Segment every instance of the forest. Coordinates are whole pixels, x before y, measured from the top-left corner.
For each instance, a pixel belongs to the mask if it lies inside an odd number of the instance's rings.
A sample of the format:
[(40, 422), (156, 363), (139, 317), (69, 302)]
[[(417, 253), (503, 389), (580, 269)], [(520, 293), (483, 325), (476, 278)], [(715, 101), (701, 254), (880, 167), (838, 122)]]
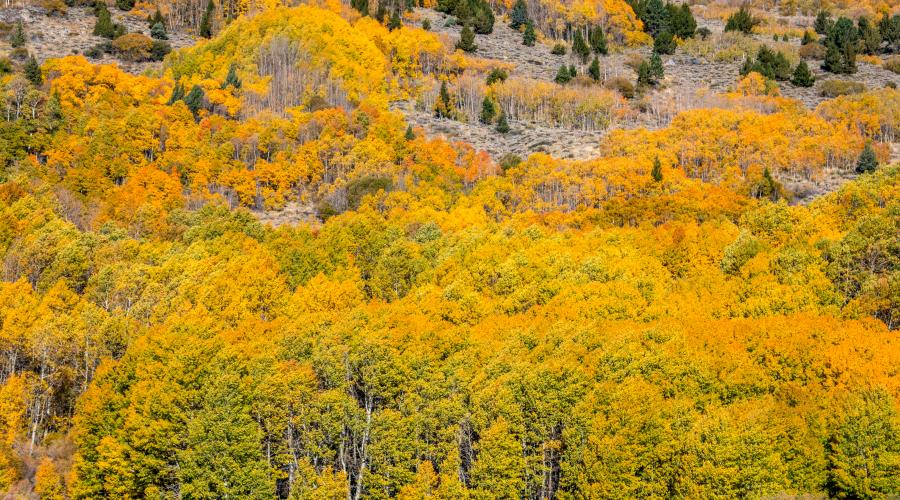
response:
[[(900, 3), (810, 2), (674, 5), (655, 0), (343, 2), (171, 1), (82, 6), (77, 0), (67, 7), (115, 31), (108, 52), (42, 58), (32, 24), (10, 25), (10, 53), (0, 61), (4, 97), (0, 133), (0, 486), (7, 498), (573, 499), (628, 498), (893, 498), (900, 494), (900, 281), (900, 91), (892, 84), (809, 99), (803, 75), (852, 84), (855, 72), (883, 78), (900, 40)], [(433, 124), (485, 131), (501, 140), (536, 129), (600, 134), (590, 157), (558, 157), (541, 150), (493, 154), (479, 144), (435, 134)], [(683, 87), (674, 76), (688, 51), (727, 65), (731, 85), (721, 92), (685, 92), (664, 112), (661, 101)], [(493, 58), (490, 43), (511, 33), (519, 49), (566, 61), (562, 68)], [(109, 60), (172, 38), (195, 40), (135, 66)], [(780, 14), (810, 21), (786, 43), (768, 17)], [(813, 43), (833, 54), (808, 66), (800, 52)], [(265, 218), (298, 207), (308, 216), (274, 225)], [(436, 16), (453, 16), (457, 24), (429, 27)], [(867, 56), (865, 32), (880, 39)], [(630, 57), (628, 72), (610, 69)]]

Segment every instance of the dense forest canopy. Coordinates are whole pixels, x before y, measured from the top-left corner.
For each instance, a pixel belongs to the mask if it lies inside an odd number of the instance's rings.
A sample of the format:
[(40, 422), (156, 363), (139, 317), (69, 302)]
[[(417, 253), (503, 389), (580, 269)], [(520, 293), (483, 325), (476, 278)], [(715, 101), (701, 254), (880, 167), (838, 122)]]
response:
[[(214, 37), (168, 55), (159, 71), (138, 75), (77, 56), (46, 60), (28, 75), (14, 70), (1, 77), (8, 92), (0, 135), (0, 488), (27, 498), (460, 498), (755, 497), (805, 494), (851, 498), (884, 498), (900, 492), (900, 165), (885, 162), (900, 123), (900, 90), (884, 88), (826, 100), (811, 110), (779, 93), (755, 71), (701, 108), (680, 112), (666, 127), (614, 129), (600, 141), (600, 155), (584, 161), (541, 154), (501, 161), (467, 143), (429, 137), (389, 105), (400, 98), (427, 101), (437, 112), (479, 114), (486, 99), (505, 120), (571, 119), (611, 123), (626, 113), (619, 93), (534, 85), (500, 73), (501, 66), (453, 50), (436, 34), (414, 26), (390, 27), (335, 2), (291, 7), (237, 3)], [(610, 44), (650, 43), (642, 22), (626, 2), (526, 3), (530, 12), (546, 9), (548, 24), (574, 11), (610, 33)], [(856, 169), (860, 175), (807, 204), (790, 204), (784, 180), (813, 180)], [(316, 220), (274, 227), (256, 220), (260, 213), (294, 204), (312, 207)], [(515, 6), (491, 5), (500, 16)]]

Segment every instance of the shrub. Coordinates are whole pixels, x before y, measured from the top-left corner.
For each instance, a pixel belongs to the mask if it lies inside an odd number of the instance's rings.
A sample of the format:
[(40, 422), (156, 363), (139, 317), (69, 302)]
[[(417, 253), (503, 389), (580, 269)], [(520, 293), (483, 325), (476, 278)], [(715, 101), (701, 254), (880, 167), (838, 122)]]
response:
[(427, 31), (431, 30), (431, 25), (430, 20), (426, 19), (422, 22), (421, 28)]
[(138, 33), (130, 33), (117, 38), (112, 42), (112, 46), (121, 57), (126, 60), (136, 62), (150, 59), (154, 43), (150, 38)]
[(8, 74), (13, 71), (13, 66), (12, 62), (9, 58), (5, 57), (0, 57), (0, 76)]
[(347, 202), (349, 208), (355, 210), (359, 208), (360, 204), (365, 196), (376, 193), (382, 190), (386, 192), (390, 191), (392, 187), (392, 181), (388, 178), (372, 176), (366, 176), (348, 183), (347, 188)]
[(507, 80), (508, 76), (507, 71), (501, 68), (493, 68), (486, 78), (486, 84), (491, 85), (497, 82), (502, 82)]
[(749, 35), (755, 26), (759, 24), (760, 20), (753, 17), (746, 7), (742, 6), (734, 13), (729, 17), (726, 23), (725, 31), (739, 31)]
[(534, 46), (536, 41), (536, 35), (533, 22), (529, 20), (526, 25), (523, 35), (523, 45), (530, 47)]
[(817, 87), (818, 92), (820, 96), (831, 98), (847, 95), (862, 93), (866, 90), (866, 86), (859, 82), (840, 80), (833, 80), (822, 81)]
[(894, 73), (900, 74), (900, 56), (895, 56), (888, 58), (883, 61), (883, 67), (888, 70)]
[(498, 162), (499, 166), (503, 172), (505, 172), (512, 168), (514, 168), (520, 164), (522, 160), (518, 155), (511, 153), (506, 153), (500, 158)]
[(653, 51), (658, 54), (674, 54), (676, 48), (676, 44), (673, 35), (667, 31), (663, 31), (654, 38), (654, 42)]
[(150, 33), (151, 31), (151, 37), (158, 40), (168, 40), (167, 32), (165, 26), (162, 22), (156, 22), (151, 28)]
[(12, 48), (19, 48), (24, 46), (26, 42), (26, 38), (22, 21), (18, 21), (15, 26), (10, 36), (10, 44)]
[(813, 59), (820, 60), (824, 58), (825, 54), (825, 47), (817, 42), (814, 42), (800, 46), (798, 53), (800, 57), (804, 59)]
[(462, 50), (466, 52), (474, 52), (477, 50), (477, 46), (474, 41), (475, 34), (470, 27), (467, 25), (463, 27), (460, 36), (460, 38), (456, 44), (456, 48)]
[(154, 40), (151, 47), (150, 52), (150, 59), (154, 61), (162, 61), (166, 55), (170, 53), (172, 49), (169, 43), (165, 41), (159, 40)]
[(565, 55), (567, 51), (567, 48), (565, 44), (561, 43), (556, 43), (558, 44), (555, 44), (551, 51), (551, 54), (556, 55)]
[(801, 87), (809, 87), (813, 86), (815, 79), (808, 67), (805, 61), (800, 61), (794, 71), (791, 81), (794, 85)]
[(135, 0), (116, 0), (116, 7), (123, 11), (129, 11), (133, 9), (135, 4)]
[(608, 79), (604, 83), (605, 87), (616, 91), (626, 98), (631, 99), (635, 97), (635, 85), (628, 79), (622, 76)]

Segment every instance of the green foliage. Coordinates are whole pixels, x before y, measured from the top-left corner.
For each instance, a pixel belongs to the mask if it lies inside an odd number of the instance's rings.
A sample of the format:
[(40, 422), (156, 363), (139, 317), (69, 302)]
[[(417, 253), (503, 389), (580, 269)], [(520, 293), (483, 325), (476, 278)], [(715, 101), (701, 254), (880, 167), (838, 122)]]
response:
[(17, 21), (10, 35), (9, 41), (12, 48), (16, 48), (23, 47), (26, 43), (26, 37), (23, 24), (21, 20)]
[(649, 62), (649, 72), (652, 84), (656, 84), (664, 79), (664, 67), (660, 55), (657, 53), (652, 53)]
[(798, 87), (811, 87), (814, 85), (815, 79), (804, 60), (801, 60), (796, 67), (791, 78), (791, 82)]
[(393, 12), (387, 25), (388, 29), (392, 31), (398, 29), (402, 27), (402, 22), (401, 22), (399, 10), (395, 9)]
[(501, 111), (498, 118), (496, 127), (496, 131), (502, 134), (506, 134), (510, 131), (510, 127), (507, 120), (506, 114)]
[(523, 45), (530, 47), (534, 46), (536, 42), (536, 35), (534, 26), (533, 22), (529, 20), (525, 25), (525, 29), (523, 33)]
[(564, 64), (559, 69), (554, 79), (555, 82), (559, 84), (564, 85), (569, 82), (572, 78), (571, 74), (568, 67)]
[(167, 32), (164, 24), (160, 22), (156, 22), (151, 28), (150, 33), (151, 31), (151, 37), (157, 40), (167, 40), (168, 38)]
[(358, 11), (361, 15), (365, 16), (369, 16), (369, 0), (351, 0), (351, 7)]
[(870, 144), (866, 144), (866, 145), (860, 154), (857, 161), (856, 168), (857, 173), (862, 173), (873, 172), (878, 166), (878, 162), (874, 151)]
[(562, 43), (557, 43), (552, 47), (551, 52), (551, 54), (556, 55), (565, 55), (567, 51), (566, 45)]
[(646, 60), (642, 60), (638, 66), (637, 77), (637, 86), (640, 88), (651, 86), (655, 84), (655, 81), (652, 74), (650, 63)]
[(755, 59), (751, 58), (746, 59), (740, 71), (741, 76), (745, 76), (751, 72), (757, 72), (770, 79), (784, 81), (791, 79), (792, 73), (790, 64), (786, 56), (781, 51), (775, 52), (764, 45), (760, 45)]
[(436, 7), (437, 10), (454, 16), (459, 24), (464, 26), (468, 25), (478, 34), (488, 34), (492, 32), (493, 28), (494, 18), (493, 13), (489, 5), (483, 0), (439, 0)]
[(834, 22), (831, 17), (831, 15), (828, 11), (822, 10), (817, 13), (816, 18), (814, 22), (814, 31), (821, 35), (827, 35), (831, 30), (834, 24)]
[(508, 75), (507, 71), (501, 68), (493, 68), (489, 73), (486, 79), (486, 84), (490, 86), (491, 85), (498, 82), (502, 82), (506, 81), (509, 75)]
[(491, 98), (487, 96), (485, 96), (482, 103), (482, 108), (479, 116), (479, 120), (484, 124), (491, 124), (496, 116), (497, 112), (496, 106)]
[(805, 30), (801, 41), (801, 45), (807, 45), (812, 43), (816, 43), (818, 41), (816, 36), (811, 32), (809, 30)]
[(674, 54), (677, 46), (672, 34), (667, 31), (663, 31), (654, 38), (653, 51), (656, 54)]
[(644, 23), (646, 31), (654, 37), (665, 31), (670, 30), (670, 25), (669, 12), (662, 0), (647, 0), (641, 5), (639, 17)]
[(129, 11), (134, 8), (135, 0), (116, 0), (116, 7), (120, 10), (125, 11)]
[(516, 0), (516, 1), (511, 10), (509, 15), (510, 21), (510, 26), (517, 31), (520, 27), (525, 26), (530, 22), (530, 18), (528, 14), (526, 0)]
[(240, 78), (237, 74), (237, 65), (233, 62), (229, 67), (229, 69), (221, 88), (226, 88), (230, 86), (235, 89), (240, 89), (242, 85), (242, 82)]
[(573, 53), (578, 57), (582, 64), (586, 64), (589, 59), (591, 53), (591, 49), (588, 45), (581, 31), (576, 29), (573, 41), (572, 49)]
[(601, 70), (598, 58), (595, 56), (590, 65), (588, 69), (588, 73), (594, 81), (600, 81), (601, 77)]
[(438, 96), (435, 103), (434, 114), (436, 118), (451, 118), (455, 115), (453, 103), (452, 103), (449, 92), (447, 88), (446, 81), (442, 81)]
[(654, 158), (652, 169), (651, 172), (651, 177), (653, 181), (658, 183), (663, 180), (663, 175), (662, 166), (658, 156)]
[(856, 56), (858, 40), (858, 33), (852, 21), (845, 17), (840, 17), (829, 31), (825, 40), (826, 52), (825, 58), (822, 68), (827, 71), (840, 74), (851, 74), (856, 72)]
[(748, 231), (743, 230), (733, 242), (724, 249), (724, 253), (720, 265), (723, 273), (730, 275), (736, 275), (747, 262), (758, 254), (763, 250), (763, 244)]
[(201, 108), (205, 107), (205, 94), (202, 88), (195, 84), (190, 91), (184, 96), (183, 101), (191, 112), (196, 116)]
[(103, 3), (99, 3), (95, 11), (97, 19), (93, 30), (93, 34), (99, 36), (110, 39), (116, 38), (116, 28), (111, 19), (111, 16), (109, 11)]
[(461, 31), (460, 37), (456, 44), (456, 48), (462, 50), (466, 52), (473, 52), (477, 51), (477, 46), (475, 43), (475, 34), (469, 25), (465, 25)]
[(726, 22), (725, 31), (738, 31), (746, 34), (750, 34), (755, 26), (759, 24), (761, 20), (755, 19), (746, 7), (742, 6), (729, 17)]
[(666, 5), (669, 17), (669, 29), (673, 35), (684, 40), (695, 36), (697, 28), (697, 24), (688, 4), (684, 3), (679, 6), (669, 3)]
[(212, 25), (215, 12), (215, 5), (213, 0), (208, 0), (206, 7), (202, 16), (198, 31), (200, 36), (204, 38), (212, 38)]
[(872, 23), (866, 17), (860, 17), (858, 20), (858, 37), (859, 37), (862, 50), (865, 54), (873, 55), (879, 52), (882, 44), (882, 36), (878, 26)]
[(430, 31), (431, 29), (431, 25), (430, 20), (426, 19), (424, 19), (421, 26), (423, 30)]
[(35, 86), (41, 86), (43, 82), (43, 75), (39, 64), (33, 55), (26, 60), (23, 71), (26, 78)]
[(608, 45), (606, 36), (601, 26), (595, 26), (590, 31), (590, 45), (593, 52), (598, 55), (604, 55), (608, 54)]

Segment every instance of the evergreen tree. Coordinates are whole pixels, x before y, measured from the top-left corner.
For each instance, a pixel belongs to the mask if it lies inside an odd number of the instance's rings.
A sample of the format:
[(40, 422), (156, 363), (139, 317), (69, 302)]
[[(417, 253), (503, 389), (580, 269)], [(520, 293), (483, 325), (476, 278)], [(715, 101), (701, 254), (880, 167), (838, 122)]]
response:
[(479, 119), (484, 124), (491, 124), (496, 116), (496, 107), (493, 101), (487, 96), (485, 96), (482, 103), (482, 108)]
[(857, 161), (856, 172), (861, 174), (874, 171), (878, 166), (878, 161), (871, 144), (867, 143), (865, 147), (859, 156)]
[(429, 20), (428, 19), (424, 19), (422, 22), (421, 28), (426, 31), (430, 31), (431, 27), (431, 24)]
[(165, 26), (160, 22), (158, 22), (152, 26), (151, 31), (151, 37), (158, 40), (167, 40), (168, 38)]
[(642, 10), (644, 15), (641, 18), (645, 25), (645, 30), (654, 37), (660, 33), (669, 29), (669, 12), (662, 0), (647, 0)]
[(97, 19), (94, 27), (93, 34), (102, 37), (112, 39), (116, 37), (116, 27), (112, 22), (110, 13), (104, 4), (100, 3), (98, 8), (96, 10)]
[(569, 68), (569, 72), (570, 80), (576, 78), (578, 75), (577, 69), (576, 69), (575, 65), (570, 65)]
[(200, 23), (199, 30), (200, 36), (204, 38), (211, 38), (212, 34), (212, 25), (215, 8), (214, 0), (208, 0), (208, 2)]
[(663, 180), (663, 174), (660, 160), (657, 155), (654, 159), (651, 175), (653, 181), (658, 183)]
[(760, 21), (752, 16), (748, 9), (743, 6), (729, 17), (726, 23), (725, 31), (738, 31), (749, 35), (752, 31), (753, 27), (757, 25)]
[(411, 125), (408, 125), (404, 136), (406, 141), (411, 141), (415, 139), (415, 135), (413, 129)]
[(817, 16), (814, 23), (814, 28), (815, 32), (821, 35), (825, 35), (829, 33), (833, 24), (831, 17), (829, 12), (823, 10), (818, 12)]
[(862, 51), (866, 54), (870, 55), (874, 55), (880, 50), (882, 42), (882, 37), (880, 31), (877, 26), (872, 23), (865, 17), (858, 18), (858, 36), (861, 42)]
[(205, 95), (203, 89), (197, 85), (195, 85), (188, 94), (184, 96), (183, 100), (192, 113), (196, 116), (197, 114), (204, 104)]
[(601, 72), (598, 58), (595, 56), (589, 67), (588, 72), (591, 77), (594, 81), (600, 81), (601, 77)]
[(23, 23), (20, 19), (16, 24), (14, 28), (10, 37), (10, 44), (12, 48), (18, 48), (24, 46), (26, 43), (26, 38)]
[(848, 74), (856, 72), (856, 53), (858, 42), (858, 32), (851, 20), (845, 17), (841, 17), (834, 24), (827, 36), (826, 41), (826, 54), (823, 69), (830, 72)]
[(525, 0), (517, 0), (510, 12), (510, 25), (512, 28), (517, 30), (521, 27), (529, 23), (529, 19)]
[(368, 0), (351, 0), (351, 7), (358, 11), (362, 16), (369, 16), (369, 4)]
[(556, 83), (563, 85), (567, 83), (571, 80), (571, 76), (568, 68), (566, 65), (562, 65), (559, 69), (554, 79)]
[(606, 36), (601, 26), (595, 26), (590, 33), (590, 45), (592, 50), (595, 54), (602, 55), (608, 54), (608, 45)]
[(665, 31), (655, 36), (654, 41), (653, 52), (656, 54), (673, 54), (677, 47), (674, 39), (672, 33)]
[(228, 88), (226, 87), (231, 86), (235, 89), (241, 89), (242, 82), (238, 76), (236, 70), (236, 64), (232, 63), (229, 67), (229, 69), (225, 79), (221, 87), (223, 89)]
[(447, 88), (446, 81), (442, 81), (438, 97), (435, 104), (434, 115), (438, 118), (450, 118), (453, 116), (451, 99)]
[(387, 26), (390, 31), (399, 29), (402, 25), (399, 13), (399, 10), (394, 10), (394, 11), (390, 18), (389, 22)]
[(135, 4), (135, 0), (116, 0), (116, 7), (120, 10), (124, 11), (128, 11), (132, 10)]
[(32, 55), (27, 60), (24, 66), (24, 75), (35, 87), (39, 86), (43, 83), (43, 79), (41, 69), (35, 57)]
[(793, 84), (799, 87), (812, 87), (815, 81), (815, 79), (808, 67), (807, 63), (802, 59), (798, 64), (794, 71), (791, 81)]
[(536, 41), (536, 35), (533, 22), (529, 20), (526, 24), (525, 30), (523, 36), (523, 45), (530, 47), (534, 46)]
[(638, 68), (638, 72), (637, 83), (638, 87), (645, 87), (653, 85), (653, 80), (651, 74), (650, 64), (646, 60), (642, 60)]
[(664, 78), (664, 69), (661, 58), (658, 54), (655, 53), (651, 55), (649, 64), (649, 68), (651, 80), (652, 84), (656, 84)]
[(586, 64), (589, 58), (591, 51), (580, 29), (575, 31), (572, 50), (574, 54), (578, 57), (582, 64)]
[(166, 21), (158, 7), (157, 7), (153, 15), (148, 17), (148, 27), (152, 28), (152, 27), (158, 23), (161, 23), (165, 28)]
[(176, 102), (183, 99), (185, 94), (185, 90), (183, 85), (178, 81), (174, 87), (172, 93), (168, 102), (168, 105), (172, 105)]
[(506, 114), (501, 112), (499, 116), (498, 121), (496, 127), (497, 132), (504, 134), (510, 132), (510, 127), (507, 121)]
[(837, 45), (830, 41), (826, 41), (826, 51), (821, 69), (834, 73), (843, 73), (843, 66), (841, 53)]
[(469, 25), (465, 25), (461, 32), (460, 38), (456, 44), (456, 48), (462, 50), (466, 52), (474, 52), (477, 50), (477, 46), (474, 41), (475, 35)]
[(689, 6), (685, 3), (679, 6), (671, 3), (666, 5), (667, 10), (669, 17), (669, 30), (673, 35), (683, 39), (691, 38), (695, 35), (697, 28), (696, 21), (691, 11)]

